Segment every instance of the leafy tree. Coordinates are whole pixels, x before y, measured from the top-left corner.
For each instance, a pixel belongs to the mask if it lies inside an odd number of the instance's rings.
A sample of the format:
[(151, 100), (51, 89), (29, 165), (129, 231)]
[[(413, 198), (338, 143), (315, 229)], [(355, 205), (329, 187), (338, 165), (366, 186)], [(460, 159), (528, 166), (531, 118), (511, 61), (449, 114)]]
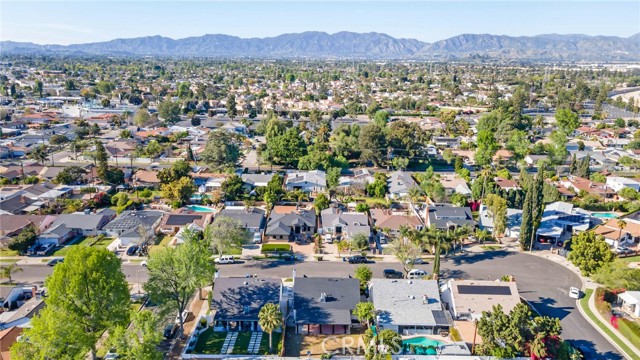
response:
[(369, 248), (369, 240), (367, 236), (363, 234), (357, 234), (353, 235), (350, 241), (350, 245), (351, 249), (357, 251), (361, 251), (365, 250)]
[(507, 223), (507, 201), (503, 198), (498, 195), (493, 194), (489, 194), (485, 199), (485, 205), (487, 206), (493, 217), (493, 234), (497, 236), (504, 233), (506, 229)]
[(239, 248), (243, 245), (249, 243), (249, 234), (239, 221), (225, 216), (218, 216), (214, 223), (207, 226), (204, 231), (203, 235), (205, 242), (209, 244), (212, 250), (220, 255), (233, 248)]
[(640, 291), (640, 269), (629, 267), (626, 261), (619, 259), (615, 259), (614, 261), (606, 263), (591, 276), (594, 281), (612, 289), (617, 289), (622, 288), (628, 291)]
[(164, 338), (158, 329), (161, 325), (160, 318), (152, 312), (148, 310), (144, 310), (133, 314), (132, 324), (130, 327), (124, 326), (118, 326), (112, 331), (108, 340), (109, 347), (115, 348), (118, 357), (127, 360), (163, 360), (163, 353), (159, 351), (158, 346)]
[(595, 182), (602, 183), (606, 182), (606, 175), (605, 175), (601, 173), (593, 173), (589, 178), (590, 180)]
[[(121, 269), (121, 261), (111, 252), (104, 248), (82, 246), (73, 248), (65, 258), (64, 262), (55, 267), (52, 275), (47, 278), (45, 285), (47, 289), (46, 310), (34, 319), (33, 328), (25, 331), (25, 337), (47, 347), (35, 350), (42, 355), (36, 358), (49, 358), (50, 354), (66, 354), (70, 359), (89, 350), (95, 359), (96, 343), (106, 329), (126, 325), (129, 321), (130, 302), (128, 285)], [(68, 337), (71, 333), (78, 336)], [(60, 318), (65, 322), (57, 322)], [(73, 339), (71, 347), (69, 339)]]
[(21, 253), (25, 252), (27, 249), (35, 243), (37, 236), (37, 231), (34, 225), (30, 224), (23, 228), (20, 233), (9, 242), (8, 247), (10, 250), (17, 251)]
[(244, 194), (244, 183), (239, 175), (234, 174), (228, 177), (227, 177), (225, 181), (221, 184), (221, 188), (224, 194), (226, 200), (230, 200), (231, 201), (240, 199)]
[(55, 183), (60, 184), (70, 185), (74, 185), (82, 181), (84, 176), (86, 173), (84, 169), (80, 167), (76, 166), (70, 166), (64, 168), (56, 177), (54, 180)]
[(372, 323), (376, 316), (376, 311), (372, 302), (365, 301), (367, 302), (361, 302), (357, 303), (353, 311), (353, 314), (358, 320), (362, 325), (366, 325), (367, 328), (369, 328), (371, 323)]
[(632, 188), (626, 187), (625, 187), (618, 192), (619, 195), (625, 199), (633, 201), (634, 200), (638, 199), (638, 191)]
[(227, 115), (232, 119), (236, 117), (238, 113), (237, 112), (236, 96), (233, 94), (229, 94), (227, 97), (226, 103)]
[(192, 178), (187, 177), (183, 177), (178, 180), (174, 181), (170, 183), (164, 184), (161, 187), (162, 196), (168, 200), (174, 203), (178, 207), (190, 199), (191, 195), (197, 190)]
[(595, 272), (603, 266), (613, 261), (615, 256), (602, 236), (597, 235), (592, 231), (586, 231), (573, 236), (571, 242), (571, 251), (568, 258), (574, 265), (578, 267), (585, 276), (587, 276)]
[(210, 166), (219, 169), (235, 166), (241, 156), (239, 145), (235, 136), (223, 130), (216, 130), (218, 131), (211, 132), (205, 148), (201, 155), (201, 159)]
[(367, 194), (372, 197), (379, 198), (384, 198), (386, 194), (387, 189), (387, 185), (386, 181), (380, 179), (376, 179), (373, 183), (367, 184), (366, 189)]
[(290, 128), (283, 134), (275, 137), (267, 141), (267, 154), (270, 161), (275, 164), (280, 164), (288, 166), (293, 166), (297, 164), (299, 159), (306, 153), (306, 145), (296, 128)]
[(129, 201), (129, 197), (127, 193), (125, 192), (119, 192), (111, 197), (111, 201), (112, 205), (116, 205), (118, 207), (122, 207), (126, 206)]
[(476, 164), (481, 165), (490, 165), (493, 156), (499, 148), (494, 136), (491, 132), (485, 130), (478, 133), (477, 140), (477, 147), (475, 155), (475, 160)]
[(361, 152), (361, 159), (364, 161), (369, 161), (373, 162), (375, 166), (379, 166), (382, 162), (386, 149), (386, 140), (383, 128), (376, 124), (370, 124), (362, 127), (360, 131), (358, 143), (359, 143), (359, 149)]
[(314, 201), (314, 207), (317, 215), (318, 214), (319, 215), (321, 211), (328, 208), (330, 204), (330, 202), (328, 198), (324, 193), (319, 193), (316, 197)]
[(95, 88), (100, 94), (105, 95), (109, 94), (111, 92), (116, 88), (114, 83), (106, 81), (102, 80), (104, 81), (100, 81), (96, 84)]
[(402, 121), (397, 121), (390, 124), (388, 134), (388, 145), (394, 149), (394, 153), (403, 157), (412, 157), (418, 155), (422, 149), (428, 136), (426, 132), (417, 125), (417, 123)]
[(180, 178), (189, 176), (191, 172), (191, 167), (187, 161), (183, 160), (175, 161), (170, 168), (164, 168), (158, 172), (157, 176), (161, 183), (169, 183), (180, 179)]
[(29, 154), (29, 158), (30, 158), (44, 165), (45, 162), (48, 158), (48, 147), (44, 144), (40, 144), (40, 145), (34, 148)]
[(420, 257), (422, 254), (422, 250), (419, 245), (412, 242), (406, 242), (401, 239), (396, 239), (387, 245), (386, 251), (395, 256), (402, 265), (406, 276), (410, 270), (412, 270), (414, 265), (413, 260)]
[(370, 267), (366, 265), (362, 264), (357, 267), (356, 268), (354, 272), (354, 278), (358, 279), (360, 282), (360, 288), (361, 292), (365, 290), (367, 287), (373, 276), (373, 273)]
[(43, 82), (39, 79), (38, 78), (35, 82), (35, 84), (34, 91), (38, 93), (41, 99), (43, 96)]
[(580, 122), (578, 114), (571, 111), (570, 109), (565, 108), (557, 110), (555, 116), (557, 125), (560, 130), (567, 134), (569, 134), (576, 130), (580, 126)]
[(378, 110), (374, 115), (373, 122), (379, 126), (383, 128), (385, 127), (390, 117), (389, 113), (388, 112), (383, 110)]
[(152, 119), (150, 114), (147, 109), (141, 108), (136, 113), (133, 120), (136, 125), (140, 127), (142, 127), (146, 126), (150, 124)]
[(258, 323), (262, 329), (264, 331), (269, 333), (269, 352), (273, 352), (272, 335), (273, 331), (277, 329), (282, 326), (283, 322), (283, 315), (280, 310), (278, 305), (273, 303), (266, 303), (260, 310), (258, 316)]
[[(184, 244), (176, 247), (166, 247), (150, 256), (147, 266), (149, 278), (144, 287), (153, 302), (160, 304), (164, 308), (178, 314), (182, 314), (186, 308), (189, 301), (197, 289), (212, 283), (215, 272), (215, 267), (211, 259), (212, 254), (208, 243), (198, 239), (196, 235), (188, 234), (185, 238)], [(180, 315), (180, 333), (183, 334), (184, 320)]]
[(330, 167), (326, 172), (326, 177), (327, 185), (329, 189), (335, 189), (339, 184), (339, 179), (341, 175), (341, 171), (342, 169), (338, 167)]
[(59, 134), (55, 134), (50, 137), (48, 142), (52, 145), (61, 145), (66, 143), (70, 140), (64, 135)]
[(399, 157), (394, 157), (392, 161), (392, 165), (398, 170), (402, 170), (406, 169), (409, 163), (409, 161), (407, 158)]
[(166, 100), (168, 101), (163, 101), (159, 103), (157, 107), (158, 115), (168, 123), (174, 123), (180, 121), (181, 107), (179, 103), (171, 101), (172, 100)]
[(15, 263), (11, 263), (13, 264), (7, 264), (3, 266), (0, 266), (0, 278), (6, 278), (9, 280), (9, 284), (12, 284), (12, 276), (14, 273), (21, 272), (24, 270)]
[(96, 153), (95, 157), (97, 162), (97, 175), (102, 181), (106, 181), (108, 169), (108, 155), (104, 146), (100, 140), (96, 140), (95, 143)]

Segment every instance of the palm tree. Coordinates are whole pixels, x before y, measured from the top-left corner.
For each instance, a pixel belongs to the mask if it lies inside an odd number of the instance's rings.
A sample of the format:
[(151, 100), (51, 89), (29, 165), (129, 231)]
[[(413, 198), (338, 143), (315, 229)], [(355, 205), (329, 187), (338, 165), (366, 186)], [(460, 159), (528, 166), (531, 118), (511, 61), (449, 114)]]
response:
[(619, 245), (622, 236), (622, 232), (625, 227), (626, 227), (627, 223), (623, 220), (619, 220), (617, 221), (619, 229), (618, 244)]
[(19, 267), (14, 263), (6, 266), (0, 267), (0, 277), (9, 279), (9, 284), (12, 284), (12, 274), (23, 271), (23, 269)]
[(283, 316), (277, 304), (271, 303), (266, 303), (260, 310), (258, 316), (258, 323), (262, 330), (269, 333), (269, 352), (272, 352), (273, 347), (272, 344), (272, 332), (276, 329), (282, 326), (282, 320)]
[(44, 144), (42, 144), (37, 147), (30, 153), (30, 157), (43, 165), (44, 165), (45, 160), (46, 161), (48, 157), (47, 152), (47, 146)]
[(300, 205), (302, 201), (307, 200), (309, 199), (309, 195), (305, 192), (299, 189), (296, 189), (286, 194), (286, 197), (290, 200), (294, 200), (297, 202), (298, 206)]

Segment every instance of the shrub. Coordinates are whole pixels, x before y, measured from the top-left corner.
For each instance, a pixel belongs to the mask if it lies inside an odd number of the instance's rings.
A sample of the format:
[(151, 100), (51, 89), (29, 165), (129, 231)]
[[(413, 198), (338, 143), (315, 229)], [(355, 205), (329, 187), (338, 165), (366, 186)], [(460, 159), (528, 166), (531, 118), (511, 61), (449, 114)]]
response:
[(452, 340), (457, 342), (462, 341), (462, 338), (458, 330), (454, 327), (450, 327), (449, 330), (450, 336)]
[(287, 252), (291, 251), (291, 245), (287, 244), (263, 244), (261, 250), (262, 253), (271, 252)]
[(608, 291), (603, 288), (597, 288), (595, 294), (595, 305), (598, 311), (603, 317), (607, 318), (611, 316), (611, 306), (607, 299), (609, 298)]

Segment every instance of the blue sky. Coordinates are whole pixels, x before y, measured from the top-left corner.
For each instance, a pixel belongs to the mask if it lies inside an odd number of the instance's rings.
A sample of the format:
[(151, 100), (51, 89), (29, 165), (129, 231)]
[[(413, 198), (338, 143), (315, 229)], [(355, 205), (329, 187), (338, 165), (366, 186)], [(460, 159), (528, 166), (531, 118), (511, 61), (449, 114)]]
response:
[(166, 1), (162, 0), (120, 1), (103, 0), (99, 1), (48, 1), (0, 0), (0, 40), (27, 41), (42, 44), (64, 44), (102, 41), (119, 38), (159, 35), (175, 38), (221, 33), (243, 37), (262, 37), (302, 31), (322, 31), (333, 33), (340, 31), (381, 32), (397, 37), (406, 37), (431, 42), (464, 33), (484, 33), (520, 36), (547, 33), (630, 36), (640, 31), (640, 0), (611, 1), (481, 1), (303, 1)]

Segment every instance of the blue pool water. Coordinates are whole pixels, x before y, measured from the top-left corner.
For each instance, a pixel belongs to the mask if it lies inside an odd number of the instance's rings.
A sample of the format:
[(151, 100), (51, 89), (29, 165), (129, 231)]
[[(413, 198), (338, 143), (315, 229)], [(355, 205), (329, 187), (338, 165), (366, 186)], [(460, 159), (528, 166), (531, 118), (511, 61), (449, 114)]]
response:
[[(425, 347), (436, 347), (445, 343), (443, 342), (426, 337), (413, 337), (415, 338), (406, 339), (402, 341), (403, 347), (406, 346), (415, 345)], [(426, 349), (427, 353), (423, 355), (435, 355), (436, 353), (431, 349)], [(433, 352), (433, 354), (430, 353)]]
[(610, 219), (619, 217), (619, 216), (613, 213), (592, 213), (591, 216), (598, 218)]
[(188, 208), (190, 210), (198, 212), (214, 212), (214, 210), (213, 208), (196, 205), (189, 205), (185, 207)]

